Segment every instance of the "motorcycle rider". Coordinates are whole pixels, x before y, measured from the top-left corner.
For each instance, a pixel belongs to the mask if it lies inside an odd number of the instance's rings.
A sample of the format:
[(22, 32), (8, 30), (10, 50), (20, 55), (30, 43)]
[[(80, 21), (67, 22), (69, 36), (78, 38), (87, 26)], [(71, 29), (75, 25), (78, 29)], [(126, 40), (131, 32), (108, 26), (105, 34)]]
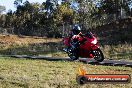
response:
[[(74, 50), (77, 51), (79, 48), (80, 43), (85, 41), (85, 38), (83, 38), (83, 34), (82, 34), (80, 26), (76, 24), (77, 25), (74, 25), (72, 29), (70, 34), (69, 35), (69, 43), (71, 43), (71, 45), (72, 45)], [(79, 41), (79, 37), (80, 38), (84, 39), (81, 41)]]
[(79, 25), (75, 24), (74, 26), (73, 24), (73, 27), (69, 35), (69, 37), (73, 39), (76, 39), (83, 36), (82, 35), (81, 29)]

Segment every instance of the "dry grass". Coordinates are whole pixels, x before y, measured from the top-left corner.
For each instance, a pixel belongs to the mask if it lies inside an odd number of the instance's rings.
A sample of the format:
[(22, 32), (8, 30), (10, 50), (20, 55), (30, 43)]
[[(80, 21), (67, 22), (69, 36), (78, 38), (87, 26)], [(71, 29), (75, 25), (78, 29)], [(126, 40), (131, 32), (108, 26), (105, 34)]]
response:
[(57, 42), (61, 41), (61, 39), (49, 38), (38, 37), (34, 36), (32, 37), (28, 36), (24, 36), (20, 37), (16, 35), (0, 35), (0, 47), (4, 49), (5, 49), (11, 48), (11, 46), (28, 46), (30, 44), (35, 44), (44, 43), (53, 42)]
[(103, 52), (106, 58), (119, 59), (125, 59), (132, 60), (132, 45), (127, 43), (123, 44), (113, 45), (106, 45), (102, 47), (101, 48), (101, 49)]
[(99, 66), (86, 64), (79, 62), (58, 61), (57, 62), (41, 60), (35, 60), (21, 59), (17, 59), (6, 57), (0, 57), (0, 88), (96, 88), (94, 87), (101, 88), (107, 88), (105, 87), (112, 88), (122, 88), (120, 87), (127, 88), (131, 88), (132, 86), (131, 82), (130, 84), (89, 84), (81, 86), (76, 83), (76, 75), (78, 72), (78, 68), (79, 66), (83, 66), (85, 70), (86, 70), (88, 74), (128, 74), (128, 73), (132, 75), (132, 68), (128, 67), (121, 67), (115, 66), (117, 67), (105, 66)]
[[(31, 37), (27, 36), (19, 37), (15, 35), (11, 35), (7, 36), (0, 35), (0, 54), (8, 55), (13, 54), (18, 54), (22, 55), (20, 54), (33, 55), (46, 55), (54, 57), (66, 57), (67, 55), (66, 53), (62, 52), (62, 50), (63, 44), (60, 43), (62, 39), (47, 38), (39, 37)], [(132, 45), (129, 43), (124, 43), (126, 44), (110, 45), (101, 45), (101, 50), (103, 51), (105, 58), (120, 59), (127, 59), (132, 60)]]
[(61, 41), (61, 39), (49, 38), (40, 37), (32, 36), (33, 37), (27, 36), (23, 36), (19, 37), (16, 35), (0, 35), (0, 54), (4, 55), (17, 54), (25, 54), (29, 55), (30, 53), (30, 55), (34, 54), (32, 55), (44, 54), (48, 52), (48, 53), (52, 52), (56, 52), (55, 50), (58, 48), (54, 46), (56, 45), (56, 44)]

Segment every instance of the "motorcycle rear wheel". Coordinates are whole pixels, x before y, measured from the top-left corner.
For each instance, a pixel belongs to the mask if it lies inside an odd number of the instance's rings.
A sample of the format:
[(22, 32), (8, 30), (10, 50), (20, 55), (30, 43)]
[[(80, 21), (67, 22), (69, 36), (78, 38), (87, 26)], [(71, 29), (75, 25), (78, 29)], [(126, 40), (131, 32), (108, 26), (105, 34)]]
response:
[(73, 49), (69, 47), (68, 49), (68, 53), (67, 51), (69, 57), (70, 57), (71, 60), (77, 60), (79, 58), (75, 52), (71, 50)]
[(102, 62), (104, 60), (104, 56), (101, 50), (99, 49), (97, 49), (93, 51), (94, 55), (94, 59), (98, 62)]

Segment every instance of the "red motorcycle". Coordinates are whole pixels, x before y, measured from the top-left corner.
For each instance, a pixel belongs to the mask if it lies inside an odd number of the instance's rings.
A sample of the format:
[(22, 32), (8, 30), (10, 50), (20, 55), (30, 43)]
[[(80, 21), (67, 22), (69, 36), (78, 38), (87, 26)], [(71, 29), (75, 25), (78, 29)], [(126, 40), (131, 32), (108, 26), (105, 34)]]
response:
[[(79, 42), (70, 42), (69, 44), (69, 39), (71, 38), (67, 37), (63, 38), (63, 42), (66, 47), (67, 48), (62, 49), (66, 52), (67, 52), (68, 56), (73, 60), (77, 60), (79, 57), (86, 58), (93, 58), (98, 62), (102, 62), (104, 60), (104, 56), (102, 52), (99, 47), (97, 39), (91, 32), (87, 32), (84, 36), (83, 34), (83, 37), (79, 38), (78, 41)], [(75, 50), (74, 49), (74, 45), (75, 45), (78, 44), (79, 46), (79, 48)], [(86, 41), (83, 41), (84, 40)]]

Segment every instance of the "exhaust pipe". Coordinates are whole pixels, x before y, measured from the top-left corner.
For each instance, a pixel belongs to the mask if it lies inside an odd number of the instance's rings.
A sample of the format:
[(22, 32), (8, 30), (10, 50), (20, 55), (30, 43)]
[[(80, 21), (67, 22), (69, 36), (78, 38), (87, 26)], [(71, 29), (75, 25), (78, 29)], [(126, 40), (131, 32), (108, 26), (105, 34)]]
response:
[(68, 48), (64, 48), (63, 51), (68, 52)]

